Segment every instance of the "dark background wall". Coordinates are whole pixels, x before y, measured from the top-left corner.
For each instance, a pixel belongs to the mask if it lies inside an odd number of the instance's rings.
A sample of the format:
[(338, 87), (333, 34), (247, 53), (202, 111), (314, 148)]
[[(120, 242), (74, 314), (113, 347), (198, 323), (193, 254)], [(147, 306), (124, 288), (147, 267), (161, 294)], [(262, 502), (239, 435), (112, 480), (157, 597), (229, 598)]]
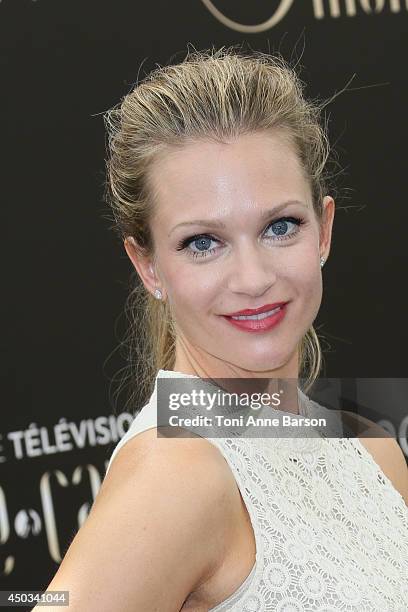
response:
[[(153, 66), (183, 59), (188, 42), (198, 49), (242, 42), (265, 52), (279, 50), (288, 59), (299, 58), (308, 96), (326, 98), (349, 86), (328, 108), (330, 137), (338, 153), (342, 199), (336, 214), (331, 253), (323, 271), (325, 294), (315, 327), (327, 337), (325, 376), (348, 379), (389, 380), (374, 413), (396, 436), (407, 457), (407, 404), (406, 329), (407, 231), (408, 227), (406, 142), (408, 10), (405, 0), (291, 1), (202, 0), (139, 2), (128, 0), (0, 0), (2, 225), (3, 259), (2, 376), (3, 396), (0, 448), (0, 588), (45, 589), (78, 526), (83, 522), (97, 493), (110, 454), (133, 417), (110, 398), (110, 379), (124, 364), (117, 349), (130, 266), (123, 247), (108, 228), (103, 197), (105, 141), (102, 113), (115, 104)], [(349, 382), (351, 405), (356, 398), (356, 385)]]

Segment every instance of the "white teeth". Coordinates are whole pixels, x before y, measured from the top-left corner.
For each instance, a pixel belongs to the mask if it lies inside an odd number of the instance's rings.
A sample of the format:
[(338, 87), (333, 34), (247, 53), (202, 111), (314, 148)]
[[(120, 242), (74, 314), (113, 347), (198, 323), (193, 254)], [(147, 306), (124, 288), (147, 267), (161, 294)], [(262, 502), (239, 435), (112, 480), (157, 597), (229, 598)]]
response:
[(278, 307), (274, 309), (273, 310), (258, 314), (254, 315), (248, 315), (232, 316), (231, 318), (235, 319), (236, 320), (260, 320), (268, 317), (277, 312), (282, 308)]

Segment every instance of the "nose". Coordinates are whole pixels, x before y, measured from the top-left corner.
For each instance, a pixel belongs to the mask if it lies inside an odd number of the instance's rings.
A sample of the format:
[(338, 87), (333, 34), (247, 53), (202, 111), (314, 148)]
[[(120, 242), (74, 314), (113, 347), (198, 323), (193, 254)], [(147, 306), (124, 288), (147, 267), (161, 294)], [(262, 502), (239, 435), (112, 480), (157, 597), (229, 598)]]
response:
[(277, 277), (272, 254), (265, 251), (265, 248), (258, 244), (246, 243), (240, 245), (231, 256), (228, 283), (229, 290), (235, 293), (241, 293), (253, 297), (257, 297), (261, 296), (268, 291), (268, 289), (276, 283)]

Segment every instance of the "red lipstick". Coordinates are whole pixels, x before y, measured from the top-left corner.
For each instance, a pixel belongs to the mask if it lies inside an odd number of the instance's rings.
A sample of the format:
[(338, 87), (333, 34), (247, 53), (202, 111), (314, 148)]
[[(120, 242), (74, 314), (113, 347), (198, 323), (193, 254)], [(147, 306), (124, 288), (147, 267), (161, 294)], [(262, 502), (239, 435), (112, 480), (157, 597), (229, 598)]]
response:
[[(266, 331), (277, 325), (284, 317), (286, 313), (286, 306), (288, 302), (278, 302), (280, 303), (268, 304), (256, 309), (246, 309), (232, 313), (228, 315), (222, 315), (226, 321), (240, 329), (251, 332), (259, 332)], [(233, 318), (231, 317), (241, 317), (239, 318)]]
[(254, 309), (246, 309), (223, 315), (226, 316), (253, 315), (263, 313), (269, 311), (270, 311), (287, 303), (288, 302), (278, 302), (280, 303), (267, 304), (258, 308)]

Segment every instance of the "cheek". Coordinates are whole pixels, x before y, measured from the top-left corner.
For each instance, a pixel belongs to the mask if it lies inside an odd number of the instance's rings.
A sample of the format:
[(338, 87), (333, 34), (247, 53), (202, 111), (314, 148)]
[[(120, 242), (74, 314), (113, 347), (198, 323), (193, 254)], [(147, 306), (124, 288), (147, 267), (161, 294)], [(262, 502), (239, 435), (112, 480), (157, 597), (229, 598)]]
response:
[(310, 324), (316, 316), (321, 304), (323, 290), (321, 273), (320, 268), (313, 259), (309, 259), (307, 262), (297, 268), (293, 284), (301, 307)]
[(215, 273), (210, 267), (195, 265), (184, 265), (177, 266), (170, 266), (163, 275), (168, 295), (169, 303), (174, 312), (184, 313), (187, 317), (189, 312), (194, 317), (194, 313), (199, 314), (208, 306), (212, 305), (219, 294), (221, 290), (221, 282), (220, 275)]
[(304, 265), (296, 270), (296, 283), (300, 290), (309, 296), (317, 292), (320, 295), (322, 288), (322, 278), (321, 274), (320, 269), (317, 265), (309, 260), (308, 265)]
[(322, 297), (322, 276), (317, 254), (315, 241), (311, 240), (306, 244), (302, 244), (300, 249), (293, 250), (291, 259), (287, 261), (287, 266), (285, 272), (285, 277), (290, 287), (292, 297), (299, 300), (303, 307), (309, 312), (316, 310), (320, 304)]

